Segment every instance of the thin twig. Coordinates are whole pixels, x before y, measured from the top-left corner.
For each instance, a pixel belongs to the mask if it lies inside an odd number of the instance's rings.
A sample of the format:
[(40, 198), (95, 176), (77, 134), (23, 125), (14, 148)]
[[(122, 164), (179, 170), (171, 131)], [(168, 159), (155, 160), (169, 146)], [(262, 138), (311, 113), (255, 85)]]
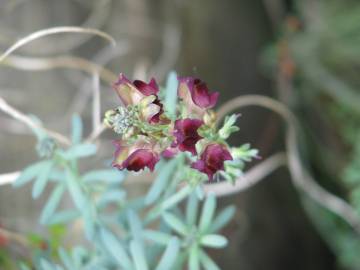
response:
[(111, 84), (115, 81), (117, 77), (114, 73), (107, 69), (97, 64), (85, 59), (79, 57), (71, 56), (59, 56), (57, 57), (45, 58), (25, 57), (12, 55), (5, 60), (3, 64), (17, 69), (31, 71), (40, 71), (59, 68), (70, 68), (84, 71), (90, 74), (94, 74), (94, 72), (98, 72), (101, 79), (106, 83)]
[(100, 87), (99, 74), (95, 72), (94, 73), (92, 77), (93, 79), (93, 85), (92, 89), (93, 95), (92, 112), (93, 132), (99, 129), (101, 124), (101, 110), (100, 91)]
[(114, 38), (113, 38), (108, 34), (99, 30), (95, 29), (78, 27), (70, 26), (64, 26), (62, 27), (58, 27), (50, 28), (31, 33), (31, 34), (21, 39), (14, 44), (3, 53), (0, 57), (0, 63), (8, 56), (19, 48), (27, 44), (28, 43), (40, 38), (43, 37), (56, 34), (65, 33), (82, 33), (93, 34), (101, 37), (107, 40), (113, 44), (115, 46), (116, 42)]
[[(81, 45), (88, 41), (91, 37), (91, 35), (73, 35), (69, 38), (49, 39), (44, 42), (38, 43), (40, 45), (32, 47), (30, 46), (22, 49), (22, 52), (32, 54), (43, 55), (47, 55), (63, 53), (68, 52), (77, 48)], [(83, 28), (102, 29), (104, 28), (104, 25), (107, 21), (109, 13), (111, 10), (111, 0), (99, 0), (95, 1), (87, 1), (93, 3), (87, 7), (89, 11), (87, 18), (86, 17), (82, 23), (81, 21), (79, 26)], [(11, 28), (7, 28), (3, 25), (0, 26), (5, 28), (1, 30), (2, 34), (6, 33), (6, 36), (3, 38), (5, 46), (9, 46), (9, 42), (13, 43), (13, 40), (19, 36), (19, 32)], [(5, 14), (11, 13), (3, 10), (3, 7), (1, 6), (2, 13)], [(23, 2), (29, 2), (26, 0), (20, 0)], [(17, 1), (9, 1), (8, 2), (14, 3)], [(39, 46), (42, 49), (39, 52)], [(29, 10), (27, 10), (27, 12), (32, 12)], [(21, 35), (25, 35), (22, 32)], [(5, 1), (0, 1), (2, 3)]]
[(0, 110), (26, 125), (31, 129), (37, 129), (45, 131), (47, 134), (59, 142), (65, 145), (69, 145), (71, 144), (70, 140), (61, 134), (43, 127), (34, 121), (28, 116), (13, 107), (7, 103), (4, 99), (0, 97)]
[[(65, 120), (69, 119), (74, 112), (81, 113), (85, 108), (91, 95), (92, 94), (88, 91), (90, 87), (89, 86), (91, 83), (91, 78), (86, 78), (82, 83), (74, 98), (73, 98), (70, 106), (63, 118), (65, 122)], [(95, 63), (101, 67), (105, 67), (108, 63), (116, 57), (120, 57), (124, 55), (129, 52), (130, 48), (129, 44), (123, 41), (118, 43), (116, 47), (111, 49), (111, 50), (107, 47), (101, 50), (91, 61)], [(100, 72), (99, 76), (106, 84), (110, 86), (116, 79), (116, 75), (112, 74), (113, 79), (111, 82), (102, 78), (102, 74)]]
[(245, 190), (253, 186), (262, 180), (267, 176), (280, 167), (286, 164), (286, 154), (282, 153), (279, 153), (272, 156), (249, 170), (239, 179), (233, 184), (226, 181), (219, 182), (214, 184), (208, 184), (204, 186), (204, 191), (207, 193), (211, 192), (215, 194), (219, 197), (231, 195)]
[(314, 179), (303, 165), (300, 156), (298, 146), (298, 142), (296, 133), (297, 121), (294, 115), (289, 111), (285, 105), (271, 98), (257, 95), (249, 95), (236, 98), (228, 102), (221, 107), (218, 112), (219, 118), (222, 118), (230, 112), (242, 107), (249, 106), (260, 106), (272, 110), (278, 114), (287, 122), (286, 145), (288, 160), (288, 166), (291, 176), (292, 181), (296, 187), (305, 192), (308, 196), (321, 205), (344, 219), (348, 224), (352, 226), (355, 231), (360, 235), (360, 220), (355, 210), (344, 200), (332, 194), (319, 185)]
[(97, 130), (93, 130), (91, 134), (85, 139), (85, 142), (89, 142), (87, 143), (93, 142), (108, 128), (103, 124), (101, 124), (99, 128)]
[(11, 184), (19, 177), (20, 173), (20, 171), (16, 171), (18, 172), (14, 172), (5, 174), (1, 174), (0, 177), (0, 186), (4, 185)]

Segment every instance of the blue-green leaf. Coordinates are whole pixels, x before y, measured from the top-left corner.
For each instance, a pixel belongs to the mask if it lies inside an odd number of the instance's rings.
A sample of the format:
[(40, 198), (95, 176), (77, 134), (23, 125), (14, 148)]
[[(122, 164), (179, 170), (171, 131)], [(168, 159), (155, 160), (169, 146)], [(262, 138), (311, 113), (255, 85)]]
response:
[(166, 187), (167, 187), (168, 183), (171, 179), (172, 174), (173, 174), (178, 163), (178, 159), (171, 159), (173, 160), (169, 161), (163, 166), (162, 167), (150, 189), (146, 196), (145, 201), (145, 205), (149, 205), (155, 202)]
[(161, 209), (164, 211), (172, 207), (180, 202), (185, 198), (192, 192), (192, 188), (188, 185), (182, 188), (182, 189), (172, 196), (164, 201), (161, 205)]
[(47, 223), (48, 223), (48, 225), (60, 224), (64, 224), (68, 223), (73, 220), (79, 217), (80, 215), (79, 211), (75, 210), (66, 210), (54, 214)]
[(186, 209), (186, 221), (189, 226), (194, 225), (196, 221), (198, 210), (198, 203), (199, 201), (194, 191), (188, 198)]
[(64, 248), (60, 247), (58, 251), (58, 253), (62, 263), (63, 263), (67, 270), (75, 270), (77, 269), (72, 261), (70, 257), (67, 253)]
[(198, 199), (202, 201), (204, 199), (205, 195), (205, 193), (203, 189), (202, 185), (198, 185), (197, 187), (196, 185), (195, 191)]
[(200, 261), (203, 266), (206, 270), (221, 270), (211, 258), (202, 250), (200, 250)]
[(83, 215), (85, 234), (86, 238), (90, 241), (92, 241), (94, 237), (96, 228), (96, 214), (93, 205), (88, 205), (83, 211)]
[(171, 235), (168, 234), (163, 232), (151, 230), (144, 230), (143, 234), (145, 239), (157, 243), (161, 245), (167, 245), (171, 239)]
[(34, 183), (32, 190), (32, 197), (35, 199), (39, 197), (42, 193), (44, 190), (49, 179), (49, 177), (51, 170), (53, 166), (53, 162), (52, 161), (48, 161), (44, 166), (42, 166), (41, 170), (38, 175), (37, 178)]
[(19, 268), (20, 266), (20, 270), (32, 270), (24, 263), (20, 263)]
[(65, 190), (65, 186), (63, 184), (59, 184), (53, 191), (49, 197), (49, 198), (44, 208), (40, 217), (40, 223), (42, 224), (46, 224), (50, 219), (56, 210), (60, 202)]
[(199, 228), (201, 232), (205, 232), (209, 227), (211, 224), (214, 214), (216, 207), (216, 200), (215, 195), (211, 193), (211, 194), (208, 195), (203, 206), (202, 210), (199, 224)]
[(74, 144), (78, 144), (81, 142), (82, 138), (83, 130), (83, 126), (81, 118), (78, 114), (74, 114), (72, 118), (72, 135), (71, 133), (72, 143)]
[(138, 241), (132, 240), (130, 243), (130, 250), (135, 267), (136, 270), (147, 270), (149, 269), (147, 264), (145, 255), (144, 250), (142, 246)]
[(125, 269), (132, 269), (133, 267), (130, 259), (124, 248), (119, 240), (109, 231), (105, 229), (101, 229), (100, 232), (100, 236), (103, 243), (103, 244), (107, 250), (112, 256), (119, 265)]
[(79, 182), (78, 183), (78, 179), (75, 176), (70, 170), (71, 169), (67, 169), (66, 172), (66, 182), (68, 189), (77, 209), (81, 211), (86, 205), (87, 201), (84, 195)]
[(172, 269), (175, 262), (177, 258), (180, 247), (180, 242), (178, 238), (176, 237), (172, 237), (170, 241), (169, 241), (165, 251), (164, 252), (157, 267), (156, 266), (156, 270), (165, 270)]
[(72, 258), (74, 262), (74, 264), (78, 266), (80, 268), (83, 264), (84, 259), (87, 257), (88, 253), (86, 249), (84, 247), (80, 246), (77, 246), (72, 249)]
[(47, 166), (47, 164), (51, 161), (46, 160), (45, 161), (41, 161), (31, 165), (24, 169), (20, 175), (15, 181), (13, 184), (13, 187), (19, 187), (24, 185), (29, 182), (34, 178), (41, 172), (43, 168)]
[(209, 230), (209, 232), (214, 232), (218, 231), (224, 227), (232, 218), (234, 215), (236, 211), (236, 207), (234, 206), (229, 206), (227, 207), (221, 211), (211, 223)]
[(63, 153), (62, 152), (62, 157), (65, 159), (69, 160), (74, 159), (85, 157), (93, 155), (96, 153), (97, 149), (96, 145), (92, 144), (84, 143), (85, 144), (80, 144), (73, 146), (69, 149)]
[(54, 270), (58, 269), (58, 268), (54, 266), (46, 260), (45, 259), (41, 259), (40, 262), (40, 263), (42, 270)]
[(97, 181), (101, 182), (114, 183), (118, 184), (122, 182), (125, 178), (125, 173), (121, 171), (114, 169), (109, 169), (105, 170), (96, 170), (85, 174), (82, 178), (84, 182), (88, 183), (97, 182)]
[(191, 270), (200, 270), (199, 255), (199, 249), (197, 245), (192, 245), (190, 251), (188, 263), (188, 269)]
[(110, 203), (117, 203), (124, 202), (124, 201), (126, 197), (126, 192), (123, 190), (110, 190), (106, 192), (105, 192), (98, 202), (97, 204), (99, 207), (103, 207), (109, 204)]
[(172, 71), (173, 72), (170, 72), (167, 78), (167, 80), (165, 92), (165, 99), (164, 103), (166, 110), (168, 113), (169, 117), (175, 117), (177, 101), (177, 97), (178, 81), (176, 72)]
[(178, 218), (174, 215), (170, 213), (164, 213), (163, 215), (164, 221), (165, 221), (167, 225), (180, 234), (185, 235), (183, 236), (187, 235), (189, 230), (188, 229), (186, 225)]
[(127, 213), (128, 222), (132, 236), (132, 237), (140, 242), (142, 237), (142, 224), (139, 218), (134, 211), (130, 210)]
[(201, 239), (201, 244), (207, 247), (216, 248), (222, 248), (226, 246), (228, 242), (226, 238), (220, 235), (214, 234), (210, 234), (203, 236)]

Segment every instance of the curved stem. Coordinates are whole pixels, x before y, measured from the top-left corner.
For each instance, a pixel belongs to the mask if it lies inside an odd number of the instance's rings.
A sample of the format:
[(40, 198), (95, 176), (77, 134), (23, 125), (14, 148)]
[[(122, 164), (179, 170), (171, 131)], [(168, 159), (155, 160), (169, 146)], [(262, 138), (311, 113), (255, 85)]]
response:
[(48, 135), (64, 145), (71, 145), (71, 143), (69, 139), (61, 134), (51, 130), (49, 130), (43, 127), (34, 121), (28, 116), (24, 114), (7, 103), (4, 99), (0, 97), (0, 110), (26, 125), (30, 128), (33, 129), (39, 129), (45, 131)]
[(252, 168), (248, 171), (239, 179), (234, 184), (224, 181), (212, 184), (208, 184), (204, 186), (204, 191), (207, 193), (214, 192), (218, 197), (231, 195), (240, 192), (249, 188), (253, 186), (262, 180), (267, 176), (280, 167), (286, 164), (286, 154), (282, 153), (279, 153), (272, 156), (264, 161), (258, 165)]
[[(298, 146), (298, 141), (296, 133), (297, 123), (296, 117), (293, 114), (285, 105), (278, 101), (265, 96), (255, 95), (249, 95), (236, 98), (223, 105), (218, 111), (219, 119), (223, 117), (227, 114), (236, 109), (247, 106), (260, 106), (272, 110), (281, 116), (287, 123), (286, 141), (287, 157), (287, 161), (292, 180), (295, 186), (307, 194), (311, 198), (318, 203), (344, 219), (359, 235), (360, 233), (360, 220), (355, 210), (344, 200), (332, 194), (319, 185), (303, 165), (300, 156)], [(242, 179), (238, 179), (238, 181), (242, 181)]]

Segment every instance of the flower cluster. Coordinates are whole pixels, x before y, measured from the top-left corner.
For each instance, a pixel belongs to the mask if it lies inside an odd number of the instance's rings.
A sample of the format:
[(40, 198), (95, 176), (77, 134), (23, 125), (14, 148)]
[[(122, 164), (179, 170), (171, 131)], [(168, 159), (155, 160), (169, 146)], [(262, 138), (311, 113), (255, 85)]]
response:
[(170, 158), (181, 152), (188, 152), (191, 167), (199, 172), (206, 174), (209, 181), (213, 180), (215, 174), (220, 171), (224, 171), (224, 163), (233, 159), (230, 148), (225, 141), (230, 134), (238, 129), (233, 125), (236, 120), (237, 116), (232, 117), (230, 125), (225, 123), (223, 129), (217, 130), (215, 113), (211, 110), (215, 105), (219, 97), (219, 92), (210, 92), (205, 82), (198, 79), (189, 77), (183, 78), (178, 78), (178, 87), (177, 94), (180, 101), (177, 105), (177, 114), (175, 119), (169, 117), (159, 97), (159, 86), (153, 78), (147, 83), (139, 80), (131, 81), (121, 74), (113, 86), (122, 103), (119, 107), (106, 113), (104, 123), (118, 134), (121, 138), (113, 142), (116, 148), (113, 166), (121, 170), (123, 169), (138, 171), (147, 167), (152, 171), (161, 157)]

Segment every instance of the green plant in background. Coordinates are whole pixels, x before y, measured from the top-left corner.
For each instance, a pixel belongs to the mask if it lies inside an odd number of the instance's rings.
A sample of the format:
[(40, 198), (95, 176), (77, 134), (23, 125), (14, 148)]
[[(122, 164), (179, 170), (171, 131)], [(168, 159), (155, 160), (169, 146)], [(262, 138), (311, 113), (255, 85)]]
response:
[[(36, 147), (40, 160), (24, 169), (13, 185), (17, 188), (32, 182), (32, 198), (38, 199), (48, 185), (52, 190), (40, 214), (40, 223), (49, 228), (50, 234), (47, 246), (34, 253), (32, 259), (19, 264), (20, 269), (25, 270), (34, 268), (45, 270), (72, 269), (134, 269), (138, 270), (155, 269), (159, 270), (174, 269), (182, 269), (187, 265), (188, 269), (220, 269), (207, 253), (208, 248), (224, 248), (227, 244), (227, 239), (218, 233), (228, 223), (235, 211), (234, 206), (228, 206), (216, 215), (216, 199), (214, 194), (205, 194), (202, 187), (205, 182), (222, 177), (233, 183), (235, 179), (242, 174), (244, 163), (257, 156), (257, 151), (252, 149), (247, 145), (237, 148), (230, 148), (225, 140), (239, 128), (235, 127), (236, 116), (227, 117), (222, 128), (217, 129), (214, 114), (208, 109), (214, 105), (214, 97), (209, 94), (205, 84), (199, 81), (193, 81), (193, 85), (199, 85), (200, 89), (188, 87), (189, 92), (181, 92), (181, 87), (185, 87), (175, 74), (171, 72), (166, 86), (159, 95), (166, 102), (162, 105), (157, 95), (144, 95), (138, 103), (130, 103), (106, 113), (105, 123), (121, 136), (120, 148), (116, 149), (113, 165), (119, 169), (107, 168), (85, 172), (81, 170), (81, 164), (96, 154), (97, 146), (83, 139), (83, 126), (79, 115), (72, 118), (71, 146), (64, 148), (58, 143), (43, 129), (33, 128), (39, 142)], [(131, 170), (138, 170), (146, 168), (155, 170), (157, 176), (146, 194), (139, 197), (130, 197), (122, 184)], [(85, 244), (69, 248), (63, 240), (70, 225), (79, 221), (86, 240)], [(129, 94), (126, 98), (138, 97), (141, 87), (147, 92), (153, 85), (137, 81), (133, 83), (121, 77), (120, 86), (128, 88), (114, 88), (121, 96), (125, 92)], [(67, 200), (69, 196), (74, 205), (63, 210), (60, 206), (62, 201)], [(30, 238), (33, 243), (43, 243), (43, 239), (33, 234)], [(177, 96), (178, 90), (183, 101), (178, 101)], [(138, 140), (144, 140), (142, 145), (138, 146)], [(187, 198), (186, 207), (181, 203)], [(191, 121), (183, 122), (191, 116)], [(200, 212), (198, 204), (203, 204)], [(152, 118), (161, 112), (157, 119)], [(135, 150), (128, 149), (137, 146)]]
[[(360, 146), (359, 142), (360, 128), (360, 94), (359, 90), (360, 82), (358, 72), (360, 49), (360, 34), (359, 30), (360, 6), (358, 1), (321, 0), (319, 1), (293, 1), (295, 6), (295, 13), (286, 20), (281, 37), (276, 46), (272, 46), (266, 51), (265, 58), (267, 64), (273, 67), (277, 66), (277, 77), (283, 79), (279, 89), (283, 100), (296, 111), (299, 118), (306, 137), (304, 149), (319, 181), (338, 190), (339, 193), (349, 201), (356, 211), (360, 214)], [(360, 245), (359, 235), (331, 213), (305, 200), (305, 206), (324, 239), (334, 251), (340, 264), (348, 269), (360, 269), (360, 262), (358, 252)]]

